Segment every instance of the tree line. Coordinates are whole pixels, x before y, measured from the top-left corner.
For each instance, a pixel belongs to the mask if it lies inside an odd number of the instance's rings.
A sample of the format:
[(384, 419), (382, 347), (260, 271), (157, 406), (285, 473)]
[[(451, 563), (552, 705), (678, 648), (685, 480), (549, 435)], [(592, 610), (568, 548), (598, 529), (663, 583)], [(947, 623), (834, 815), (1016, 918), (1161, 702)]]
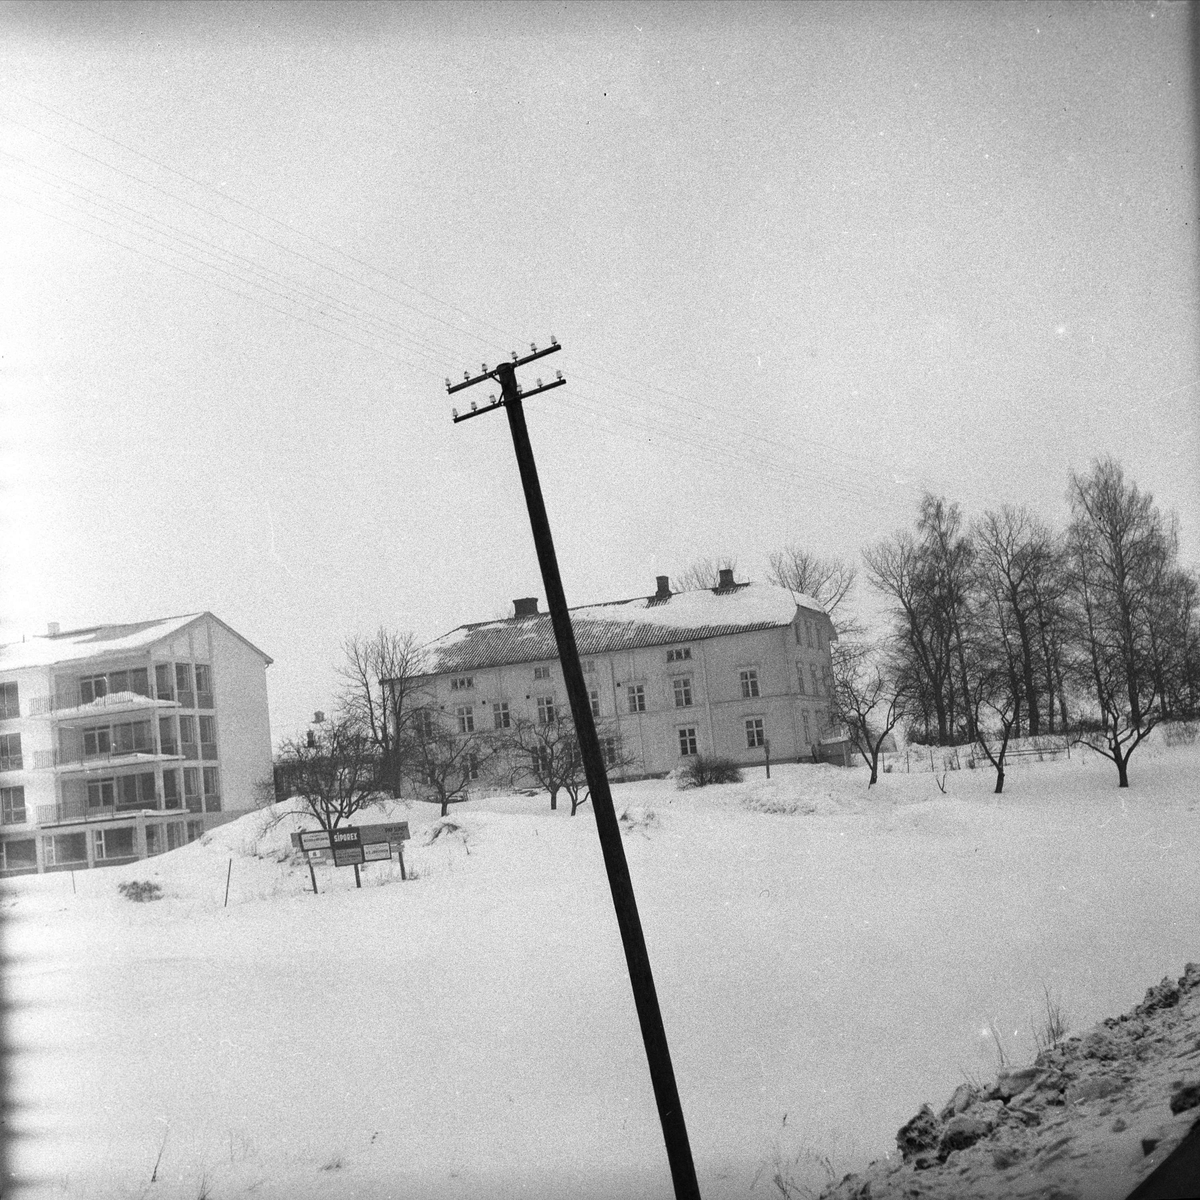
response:
[(1166, 514), (1108, 457), (1084, 474), (1071, 472), (1068, 485), (1069, 523), (1055, 531), (1027, 508), (1004, 506), (968, 523), (956, 502), (924, 494), (914, 524), (862, 551), (867, 583), (888, 602), (889, 628), (874, 641), (859, 634), (842, 641), (834, 658), (837, 709), (875, 775), (882, 733), (902, 724), (910, 740), (938, 745), (977, 744), (997, 769), (997, 791), (1002, 789), (1005, 752), (1012, 737), (1069, 734), (1113, 760), (1121, 786), (1128, 786), (1128, 758), (1158, 722), (1200, 714), (1200, 615), (1197, 575), (1179, 563), (1177, 520)]

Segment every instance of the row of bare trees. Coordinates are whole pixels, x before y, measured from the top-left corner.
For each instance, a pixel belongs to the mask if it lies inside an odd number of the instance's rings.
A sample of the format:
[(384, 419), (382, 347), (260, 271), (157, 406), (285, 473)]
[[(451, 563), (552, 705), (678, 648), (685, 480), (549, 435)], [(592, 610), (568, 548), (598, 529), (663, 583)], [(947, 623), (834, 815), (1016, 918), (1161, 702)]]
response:
[(926, 494), (914, 526), (863, 551), (868, 583), (891, 603), (889, 636), (872, 644), (858, 635), (840, 643), (835, 660), (835, 694), (840, 714), (875, 774), (883, 733), (906, 721), (910, 739), (942, 744), (975, 743), (996, 767), (998, 790), (1003, 789), (1006, 747), (1014, 736), (1068, 732), (1112, 759), (1122, 786), (1128, 786), (1128, 758), (1158, 721), (1200, 713), (1200, 613), (1196, 575), (1179, 565), (1177, 527), (1112, 459), (1104, 459), (1083, 475), (1071, 473), (1068, 491), (1071, 519), (1064, 531), (1054, 531), (1025, 508), (1003, 507), (967, 525), (957, 504)]
[[(551, 809), (557, 809), (559, 793), (567, 795), (573, 817), (588, 799), (582, 755), (572, 719), (559, 711), (548, 711), (537, 721), (504, 715), (503, 724), (491, 729), (464, 728), (457, 716), (450, 717), (430, 702), (421, 679), (427, 667), (415, 635), (380, 628), (372, 637), (349, 637), (344, 643), (338, 711), (316, 722), (304, 738), (287, 740), (281, 747), (272, 797), (301, 796), (322, 827), (331, 830), (385, 796), (399, 797), (407, 792), (438, 804), (443, 817), (451, 804), (464, 800), (482, 776), (517, 787), (535, 786), (548, 791)], [(629, 761), (614, 730), (597, 727), (609, 769), (627, 766)]]

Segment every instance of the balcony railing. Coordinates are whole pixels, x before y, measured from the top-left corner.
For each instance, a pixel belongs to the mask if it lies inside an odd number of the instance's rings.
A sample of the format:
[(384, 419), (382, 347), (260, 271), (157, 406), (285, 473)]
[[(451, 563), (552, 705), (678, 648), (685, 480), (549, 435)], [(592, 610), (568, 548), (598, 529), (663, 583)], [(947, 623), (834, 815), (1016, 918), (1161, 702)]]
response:
[(34, 751), (34, 769), (58, 768), (63, 769), (101, 770), (111, 767), (124, 766), (161, 761), (176, 760), (181, 756), (177, 753), (164, 751), (158, 754), (150, 747), (125, 750), (114, 750), (96, 754), (86, 754), (80, 749), (68, 750), (61, 749)]
[(64, 717), (77, 715), (86, 716), (117, 711), (127, 711), (148, 708), (178, 708), (173, 698), (161, 695), (157, 698), (138, 692), (126, 691), (110, 693), (85, 701), (78, 689), (69, 689), (52, 696), (34, 696), (28, 702), (28, 712), (31, 717), (44, 716)]
[(162, 802), (161, 797), (152, 797), (132, 802), (118, 802), (113, 804), (91, 805), (84, 800), (69, 800), (47, 805), (39, 805), (36, 810), (38, 826), (106, 821), (118, 816), (126, 816), (141, 812), (180, 811), (177, 799), (174, 805)]

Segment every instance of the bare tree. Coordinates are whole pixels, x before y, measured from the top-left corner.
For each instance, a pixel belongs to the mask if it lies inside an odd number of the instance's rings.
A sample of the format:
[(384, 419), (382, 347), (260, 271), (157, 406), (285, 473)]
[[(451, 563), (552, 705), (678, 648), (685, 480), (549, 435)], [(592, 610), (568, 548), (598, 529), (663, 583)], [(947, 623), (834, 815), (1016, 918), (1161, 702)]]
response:
[[(515, 722), (505, 740), (505, 747), (512, 759), (513, 781), (531, 777), (550, 794), (550, 809), (556, 810), (558, 791), (565, 791), (571, 803), (571, 816), (589, 797), (585, 794), (586, 776), (579, 740), (573, 721), (567, 716), (558, 715), (552, 720), (535, 722), (524, 719)], [(623, 751), (619, 738), (605, 726), (597, 724), (597, 735), (608, 771), (628, 766), (630, 759)]]
[(382, 777), (394, 797), (400, 797), (402, 784), (402, 755), (407, 727), (419, 702), (416, 682), (424, 667), (422, 653), (414, 633), (389, 630), (382, 627), (371, 637), (350, 636), (343, 643), (344, 662), (338, 672), (343, 682), (340, 703), (346, 718), (356, 723), (379, 750)]
[(715, 588), (719, 585), (720, 570), (736, 570), (736, 558), (726, 555), (696, 560), (683, 570), (671, 578), (676, 591), (690, 591)]
[(1076, 666), (1080, 677), (1090, 682), (1100, 711), (1101, 735), (1079, 739), (1112, 760), (1117, 768), (1120, 787), (1127, 787), (1129, 757), (1162, 716), (1162, 693), (1181, 658), (1170, 653), (1180, 596), (1174, 582), (1177, 574), (1174, 529), (1164, 521), (1150, 494), (1125, 481), (1121, 466), (1111, 458), (1098, 461), (1087, 476), (1071, 473), (1069, 491), (1072, 519), (1068, 537), (1071, 595), (1075, 605)]
[(840, 640), (833, 652), (834, 707), (837, 715), (846, 724), (851, 741), (870, 768), (869, 788), (877, 782), (879, 760), (885, 740), (905, 714), (907, 697), (900, 678), (880, 646), (861, 641)]
[(362, 810), (380, 802), (383, 797), (379, 787), (379, 757), (374, 743), (355, 721), (339, 716), (325, 719), (302, 740), (292, 739), (283, 742), (277, 761), (278, 776), (289, 795), (298, 797), (323, 830), (330, 832)]
[(857, 567), (833, 556), (819, 556), (793, 543), (769, 557), (768, 581), (793, 592), (805, 594), (818, 602), (829, 616), (840, 636), (853, 636), (860, 632), (857, 624), (842, 606), (852, 593), (857, 577)]
[(468, 800), (470, 787), (484, 775), (499, 749), (498, 743), (490, 734), (467, 730), (452, 731), (443, 724), (441, 714), (428, 706), (414, 710), (406, 732), (402, 751), (406, 770), (414, 779), (418, 788), (418, 798), (439, 803), (441, 816), (447, 816), (448, 805)]

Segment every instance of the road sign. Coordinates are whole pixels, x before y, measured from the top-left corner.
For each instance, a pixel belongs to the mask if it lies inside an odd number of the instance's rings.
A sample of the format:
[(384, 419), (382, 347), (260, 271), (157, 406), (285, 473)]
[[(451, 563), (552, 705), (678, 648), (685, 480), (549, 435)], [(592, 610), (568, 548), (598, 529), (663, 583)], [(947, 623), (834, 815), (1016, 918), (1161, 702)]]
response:
[(369, 843), (363, 846), (363, 862), (391, 860), (391, 845), (385, 841), (378, 843)]

